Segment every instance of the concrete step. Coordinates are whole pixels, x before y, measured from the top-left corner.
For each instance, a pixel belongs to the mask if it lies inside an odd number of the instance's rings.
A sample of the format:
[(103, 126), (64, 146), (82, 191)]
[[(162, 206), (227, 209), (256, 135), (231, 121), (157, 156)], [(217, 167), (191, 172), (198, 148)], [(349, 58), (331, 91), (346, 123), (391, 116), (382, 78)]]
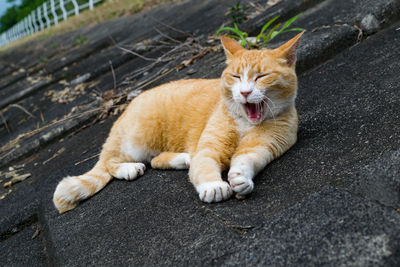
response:
[[(399, 62), (390, 59), (398, 58), (398, 51), (394, 48), (400, 35), (395, 26), (372, 37), (301, 77), (298, 104), (300, 119), (299, 142), (290, 151), (267, 167), (256, 179), (254, 193), (244, 201), (230, 200), (222, 203), (209, 205), (198, 202), (196, 194), (188, 181), (186, 172), (149, 170), (142, 178), (134, 182), (114, 181), (98, 194), (72, 211), (59, 216), (49, 200), (53, 191), (51, 187), (41, 202), (44, 210), (43, 218), (55, 251), (54, 261), (62, 265), (73, 265), (80, 262), (99, 264), (110, 262), (122, 264), (142, 264), (205, 265), (213, 263), (230, 265), (234, 262), (251, 265), (271, 265), (283, 263), (293, 266), (304, 263), (318, 265), (328, 262), (334, 265), (368, 264), (387, 265), (400, 262), (397, 250), (398, 234), (399, 201), (386, 202), (378, 197), (386, 192), (395, 196), (399, 184), (398, 171), (383, 172), (384, 180), (377, 180), (379, 176), (367, 176), (370, 182), (359, 184), (359, 175), (378, 163), (381, 169), (398, 167), (399, 128), (396, 124), (399, 99), (397, 92)], [(73, 166), (65, 168), (62, 174), (76, 174), (88, 169), (94, 164), (95, 159), (83, 167), (74, 170)], [(82, 140), (92, 132), (89, 128), (78, 138)], [(375, 73), (385, 76), (385, 87)], [(53, 184), (60, 178), (58, 173), (50, 178)], [(365, 57), (367, 51), (375, 60)], [(381, 194), (370, 194), (381, 189)], [(372, 168), (380, 174), (379, 168)], [(350, 183), (353, 187), (342, 186)], [(69, 255), (74, 255), (75, 262)]]
[[(1, 252), (9, 254), (6, 262), (13, 262), (16, 256), (13, 252), (19, 248), (25, 260), (34, 256), (24, 245), (36, 253), (46, 252), (35, 261), (64, 266), (87, 265), (207, 265), (211, 264), (270, 265), (283, 263), (296, 266), (306, 262), (316, 266), (327, 262), (337, 265), (352, 263), (363, 265), (395, 265), (400, 262), (396, 245), (399, 228), (392, 222), (398, 220), (399, 198), (399, 128), (398, 61), (398, 24), (381, 31), (397, 18), (397, 1), (297, 1), (285, 0), (255, 16), (244, 25), (256, 31), (264, 20), (282, 11), (282, 17), (287, 18), (303, 11), (299, 26), (316, 28), (305, 33), (298, 55), (300, 89), (297, 104), (300, 116), (299, 141), (289, 152), (269, 165), (255, 180), (256, 188), (253, 194), (244, 201), (231, 200), (215, 205), (207, 205), (199, 202), (185, 171), (167, 171), (149, 170), (144, 177), (134, 182), (114, 181), (97, 195), (66, 214), (58, 215), (51, 202), (55, 186), (63, 176), (83, 173), (92, 167), (116, 115), (91, 126), (91, 116), (72, 126), (67, 123), (34, 136), (16, 150), (8, 150), (6, 156), (12, 151), (21, 153), (2, 162), (23, 165), (21, 172), (33, 174), (30, 178), (7, 189), (0, 186), (0, 214)], [(137, 92), (170, 80), (191, 77), (218, 77), (224, 66), (224, 56), (222, 50), (207, 54), (191, 66), (195, 73), (190, 75), (186, 69), (168, 74), (146, 86), (139, 85), (147, 79), (143, 75), (133, 80), (132, 73), (147, 62), (120, 54), (110, 43), (97, 51), (93, 40), (104, 40), (105, 29), (113, 29), (113, 39), (129, 47), (137, 44), (137, 40), (128, 35), (146, 24), (159, 26), (172, 36), (175, 32), (164, 25), (169, 24), (197, 36), (211, 34), (228, 19), (224, 13), (233, 3), (228, 1), (189, 1), (175, 4), (167, 10), (163, 7), (140, 15), (90, 27), (52, 40), (66, 40), (65, 49), (55, 48), (58, 52), (51, 55), (48, 68), (56, 71), (68, 67), (68, 85), (79, 74), (93, 73), (87, 82), (97, 82), (101, 92), (115, 88), (112, 72), (105, 72), (106, 61), (123, 58), (114, 68), (119, 93)], [(75, 106), (90, 103), (85, 95), (66, 105), (52, 104), (50, 100), (39, 102), (49, 89), (64, 90), (67, 86), (55, 81), (18, 102), (30, 112), (30, 104), (40, 105), (46, 118), (61, 119)], [(370, 13), (378, 20), (378, 34), (367, 33), (353, 26)], [(173, 61), (159, 65), (148, 71), (150, 76), (173, 68), (184, 59), (178, 57)], [(86, 55), (61, 67), (61, 57), (73, 51)], [(18, 62), (36, 75), (42, 75), (35, 63), (21, 57)], [(17, 109), (8, 113), (8, 119), (30, 117)], [(89, 41), (80, 48), (73, 45), (78, 36), (88, 36)], [(31, 226), (38, 226), (42, 231), (36, 239), (29, 240)], [(33, 120), (16, 127), (17, 131), (32, 130)], [(159, 33), (143, 31), (138, 40), (151, 38)], [(144, 51), (146, 57), (157, 57), (162, 50), (149, 50)], [(51, 44), (51, 40), (35, 41), (35, 45)], [(346, 227), (339, 231), (341, 221), (346, 222)], [(271, 45), (278, 45), (284, 39), (278, 39)], [(143, 24), (136, 25), (131, 22), (143, 20)], [(0, 54), (0, 61), (10, 55)], [(336, 15), (332, 18), (327, 18), (331, 11)], [(29, 227), (15, 228), (26, 223)], [(279, 244), (277, 249), (270, 244)]]

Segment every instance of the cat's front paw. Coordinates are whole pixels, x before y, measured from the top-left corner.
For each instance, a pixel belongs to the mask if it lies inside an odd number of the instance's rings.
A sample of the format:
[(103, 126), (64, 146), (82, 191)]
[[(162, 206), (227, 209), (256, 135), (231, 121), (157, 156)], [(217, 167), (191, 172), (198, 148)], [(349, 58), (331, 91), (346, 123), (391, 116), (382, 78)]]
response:
[(232, 190), (241, 195), (245, 195), (249, 194), (253, 191), (254, 187), (254, 184), (252, 180), (244, 176), (239, 172), (231, 172), (231, 170), (228, 174), (228, 180), (232, 189)]
[(199, 194), (200, 199), (204, 202), (210, 203), (215, 202), (219, 202), (228, 199), (232, 194), (232, 190), (228, 183), (227, 183), (223, 181), (217, 181), (213, 182), (207, 182), (200, 185), (196, 188)]

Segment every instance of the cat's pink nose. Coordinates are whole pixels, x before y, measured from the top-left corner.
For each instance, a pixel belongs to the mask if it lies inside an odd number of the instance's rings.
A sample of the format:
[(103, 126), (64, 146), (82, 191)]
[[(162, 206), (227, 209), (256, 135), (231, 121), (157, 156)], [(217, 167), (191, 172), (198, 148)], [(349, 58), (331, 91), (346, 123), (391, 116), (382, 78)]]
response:
[(241, 92), (243, 91), (239, 92), (246, 98), (249, 97), (247, 96), (251, 94), (251, 90), (250, 92)]

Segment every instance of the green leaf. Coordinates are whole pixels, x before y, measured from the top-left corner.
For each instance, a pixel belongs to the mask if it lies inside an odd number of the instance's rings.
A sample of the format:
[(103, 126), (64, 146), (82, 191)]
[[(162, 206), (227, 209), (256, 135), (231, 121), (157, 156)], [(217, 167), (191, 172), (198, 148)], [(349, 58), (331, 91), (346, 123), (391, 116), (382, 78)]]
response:
[[(267, 44), (271, 39), (273, 39), (273, 37), (271, 37), (272, 35), (275, 31), (281, 24), (280, 23), (276, 25), (269, 31), (269, 32), (264, 40), (264, 45), (268, 45)], [(277, 35), (273, 36), (275, 37)]]
[(241, 38), (237, 36), (233, 35), (225, 35), (228, 37), (233, 38), (231, 39), (241, 40)]
[(236, 29), (231, 27), (223, 27), (219, 29), (216, 31), (216, 34), (218, 34), (223, 31), (229, 31), (236, 32)]
[(241, 38), (241, 40), (240, 45), (244, 47), (248, 42), (246, 38)]
[[(226, 31), (234, 33), (227, 36), (240, 41), (240, 45), (243, 46), (247, 45), (252, 46), (258, 46), (257, 42), (262, 39), (263, 41), (262, 45), (266, 46), (268, 43), (270, 41), (277, 36), (282, 33), (297, 31), (304, 31), (304, 29), (299, 27), (295, 28), (288, 28), (292, 23), (298, 19), (301, 13), (286, 21), (282, 26), (282, 23), (279, 23), (271, 28), (267, 35), (264, 34), (268, 29), (280, 16), (276, 16), (268, 21), (268, 22), (264, 24), (260, 32), (256, 37), (256, 42), (254, 43), (247, 40), (248, 34), (249, 33), (241, 31), (236, 23), (233, 24), (234, 27), (223, 27), (217, 30), (216, 33), (218, 36), (222, 31)], [(279, 26), (281, 28), (278, 30)]]
[(293, 17), (287, 21), (285, 23), (279, 31), (279, 33), (283, 32), (286, 28), (290, 26), (294, 21), (298, 19), (298, 18), (301, 14), (300, 12), (299, 14)]
[(283, 33), (295, 31), (305, 31), (305, 29), (301, 28), (291, 28), (289, 29), (285, 30), (281, 33)]
[(271, 34), (271, 38), (269, 39), (272, 39), (276, 37), (278, 34), (279, 36), (279, 31), (275, 31)]
[(236, 23), (234, 23), (235, 30), (234, 32), (239, 35), (240, 39), (242, 40), (241, 42), (241, 46), (243, 46), (247, 43), (247, 39), (245, 38), (249, 35), (245, 32), (242, 32), (238, 27)]
[(272, 23), (280, 17), (279, 15), (275, 17), (270, 20), (265, 24), (264, 25), (261, 30), (257, 37), (256, 36), (256, 41), (257, 41), (261, 40), (259, 39), (262, 38), (263, 34)]
[(234, 23), (234, 28), (230, 27), (223, 27), (217, 30), (216, 32), (217, 36), (220, 32), (225, 31), (227, 31), (235, 33), (235, 34), (239, 36), (229, 35), (229, 37), (242, 41), (239, 43), (243, 46), (248, 42), (246, 38), (249, 35), (245, 32), (242, 32), (238, 27), (236, 23)]

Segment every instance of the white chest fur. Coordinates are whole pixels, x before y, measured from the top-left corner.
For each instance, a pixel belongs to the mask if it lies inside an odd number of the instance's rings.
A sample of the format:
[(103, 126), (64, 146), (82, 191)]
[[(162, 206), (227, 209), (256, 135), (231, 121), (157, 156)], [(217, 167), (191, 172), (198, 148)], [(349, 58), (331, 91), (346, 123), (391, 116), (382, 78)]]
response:
[(236, 117), (238, 118), (234, 118), (234, 119), (237, 124), (236, 129), (238, 132), (240, 136), (240, 138), (244, 136), (248, 131), (254, 127), (254, 125), (250, 124), (247, 119), (246, 119), (242, 117)]

